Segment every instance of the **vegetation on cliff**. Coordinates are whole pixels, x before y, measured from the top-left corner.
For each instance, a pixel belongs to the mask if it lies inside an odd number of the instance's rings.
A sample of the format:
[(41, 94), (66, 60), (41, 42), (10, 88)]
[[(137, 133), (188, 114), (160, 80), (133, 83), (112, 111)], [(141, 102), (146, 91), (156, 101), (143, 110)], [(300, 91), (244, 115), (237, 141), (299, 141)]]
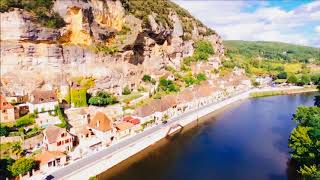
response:
[[(297, 108), (293, 118), (297, 125), (297, 126), (291, 133), (289, 141), (289, 146), (292, 150), (291, 154), (292, 158), (296, 160), (299, 164), (299, 168), (298, 172), (303, 175), (305, 179), (316, 179), (320, 178), (320, 118), (320, 106), (314, 106), (309, 107), (305, 106), (301, 106)], [(315, 102), (316, 105), (320, 103)]]
[[(165, 26), (172, 28), (174, 23), (170, 20), (169, 16), (172, 11), (175, 11), (181, 20), (184, 32), (189, 34), (190, 36), (193, 29), (193, 24), (194, 22), (197, 26), (202, 27), (206, 29), (205, 33), (201, 35), (208, 35), (215, 34), (215, 33), (212, 29), (208, 28), (198, 20), (195, 18), (187, 11), (176, 4), (168, 0), (161, 0), (157, 1), (151, 0), (121, 0), (122, 3), (125, 9), (128, 13), (132, 14), (138, 18), (143, 20), (145, 26), (149, 25), (148, 24), (148, 15), (152, 14), (153, 13), (157, 14), (156, 18), (155, 19), (157, 23), (161, 23)], [(199, 34), (203, 33), (201, 30)], [(183, 36), (187, 36), (186, 34)]]
[(18, 8), (26, 10), (34, 14), (38, 22), (42, 25), (46, 27), (53, 28), (59, 28), (64, 26), (65, 24), (64, 20), (56, 13), (52, 10), (53, 2), (53, 0), (1, 0), (0, 3), (0, 12), (4, 12), (8, 11), (12, 8)]

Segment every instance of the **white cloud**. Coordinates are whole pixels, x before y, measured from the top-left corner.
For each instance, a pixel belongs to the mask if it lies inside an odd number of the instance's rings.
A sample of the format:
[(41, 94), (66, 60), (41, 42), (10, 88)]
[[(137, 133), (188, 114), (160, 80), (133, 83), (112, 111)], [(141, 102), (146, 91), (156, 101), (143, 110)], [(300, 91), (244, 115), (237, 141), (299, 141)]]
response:
[[(314, 35), (304, 33), (301, 29), (303, 29), (311, 23), (316, 23), (320, 22), (320, 1), (316, 1), (299, 7), (290, 11), (286, 11), (278, 7), (268, 7), (264, 1), (185, 1), (179, 0), (175, 2), (190, 11), (195, 16), (206, 24), (214, 29), (225, 39), (252, 40), (279, 41), (306, 45), (319, 46), (319, 43), (315, 43), (314, 39), (319, 39), (320, 37), (314, 37)], [(257, 7), (257, 9), (253, 11), (244, 11), (243, 9), (253, 6)]]
[(318, 26), (316, 26), (315, 31), (318, 33), (320, 33), (320, 25)]

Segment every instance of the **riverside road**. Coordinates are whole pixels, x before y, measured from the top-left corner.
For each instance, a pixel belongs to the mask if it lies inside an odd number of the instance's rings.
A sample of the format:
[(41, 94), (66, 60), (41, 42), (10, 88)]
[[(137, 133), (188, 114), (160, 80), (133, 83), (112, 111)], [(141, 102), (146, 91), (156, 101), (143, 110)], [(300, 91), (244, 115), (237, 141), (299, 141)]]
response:
[(224, 98), (223, 101), (211, 103), (203, 106), (200, 108), (193, 110), (192, 110), (172, 119), (166, 124), (160, 124), (150, 128), (144, 131), (126, 139), (116, 144), (112, 145), (108, 147), (107, 148), (95, 153), (84, 158), (76, 161), (68, 165), (57, 170), (46, 177), (46, 179), (63, 179), (76, 173), (82, 169), (84, 169), (88, 167), (94, 163), (102, 160), (109, 156), (112, 156), (112, 154), (117, 152), (117, 151), (130, 145), (134, 144), (143, 138), (148, 136), (162, 128), (168, 127), (174, 124), (179, 122), (179, 120), (184, 119), (184, 118), (192, 115), (193, 116), (203, 109), (208, 108), (219, 103), (229, 100), (233, 98), (236, 98), (236, 96), (241, 96), (244, 94), (239, 94), (232, 97)]

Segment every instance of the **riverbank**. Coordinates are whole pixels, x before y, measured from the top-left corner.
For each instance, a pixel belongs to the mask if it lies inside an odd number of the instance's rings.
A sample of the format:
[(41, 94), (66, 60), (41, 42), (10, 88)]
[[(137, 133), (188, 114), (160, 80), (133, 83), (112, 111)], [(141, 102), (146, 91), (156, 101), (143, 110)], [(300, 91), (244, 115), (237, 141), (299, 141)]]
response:
[(254, 92), (253, 92), (249, 95), (254, 98), (262, 97), (273, 96), (284, 95), (297, 94), (301, 93), (314, 92), (318, 91), (316, 87), (304, 87), (298, 88), (299, 87), (292, 89), (270, 90), (266, 90)]
[(286, 87), (284, 88), (276, 88), (254, 89), (249, 90), (227, 98), (217, 103), (208, 104), (200, 108), (185, 113), (168, 121), (167, 125), (161, 124), (158, 125), (126, 139), (119, 143), (111, 146), (90, 156), (77, 161), (50, 174), (49, 176), (58, 179), (87, 179), (92, 176), (95, 176), (107, 170), (138, 153), (150, 146), (156, 143), (170, 134), (181, 128), (183, 128), (192, 123), (197, 121), (201, 117), (203, 117), (213, 112), (236, 102), (250, 98), (252, 93), (258, 93), (270, 91), (285, 91), (299, 89), (303, 89), (300, 87)]

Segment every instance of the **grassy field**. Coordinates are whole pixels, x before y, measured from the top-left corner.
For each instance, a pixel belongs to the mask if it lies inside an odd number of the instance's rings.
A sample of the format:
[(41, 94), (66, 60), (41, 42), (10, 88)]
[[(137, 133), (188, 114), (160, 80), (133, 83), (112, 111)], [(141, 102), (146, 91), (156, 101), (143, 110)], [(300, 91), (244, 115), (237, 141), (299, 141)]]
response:
[(251, 93), (250, 96), (254, 98), (262, 97), (273, 96), (283, 95), (294, 94), (302, 93), (307, 92), (316, 92), (317, 90), (317, 88), (315, 87), (304, 87), (306, 88), (299, 89), (283, 90), (271, 91), (261, 92)]

